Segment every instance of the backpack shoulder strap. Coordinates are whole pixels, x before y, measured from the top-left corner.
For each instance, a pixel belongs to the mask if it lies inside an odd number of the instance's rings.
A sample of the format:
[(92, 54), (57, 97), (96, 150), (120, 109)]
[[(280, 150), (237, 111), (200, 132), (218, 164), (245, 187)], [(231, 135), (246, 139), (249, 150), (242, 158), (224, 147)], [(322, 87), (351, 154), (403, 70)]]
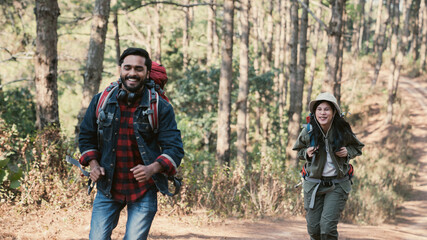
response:
[(315, 144), (313, 135), (313, 131), (312, 127), (310, 123), (307, 123), (306, 127), (307, 129), (308, 135), (309, 133), (310, 141), (310, 146), (314, 146)]
[(98, 118), (100, 112), (105, 108), (107, 100), (111, 95), (114, 91), (114, 89), (118, 87), (120, 83), (116, 82), (112, 82), (102, 93), (98, 101), (96, 109), (96, 117)]
[(150, 124), (152, 128), (154, 133), (157, 133), (159, 128), (158, 113), (159, 95), (155, 89), (153, 88), (147, 88), (149, 94), (150, 110), (152, 110), (152, 114), (151, 114), (148, 116)]

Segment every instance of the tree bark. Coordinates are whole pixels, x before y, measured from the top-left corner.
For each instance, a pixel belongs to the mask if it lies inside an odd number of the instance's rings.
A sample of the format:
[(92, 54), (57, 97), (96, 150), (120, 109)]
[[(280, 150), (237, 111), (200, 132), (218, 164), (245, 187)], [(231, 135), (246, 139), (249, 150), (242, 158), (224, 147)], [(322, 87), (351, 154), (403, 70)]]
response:
[(393, 106), (396, 97), (400, 75), (401, 66), (404, 54), (406, 51), (406, 46), (402, 43), (403, 39), (401, 35), (406, 34), (400, 30), (399, 25), (400, 19), (399, 4), (399, 0), (394, 0), (393, 8), (393, 16), (391, 22), (392, 26), (391, 47), (391, 53), (392, 73), (388, 81), (388, 93), (387, 110), (387, 114), (386, 123), (391, 125), (393, 116)]
[[(306, 111), (309, 111), (308, 106), (311, 100), (312, 91), (314, 82), (314, 79), (316, 67), (316, 60), (318, 48), (319, 36), (321, 25), (322, 24), (318, 23), (315, 28), (312, 40), (312, 48), (313, 54), (311, 59), (310, 68), (310, 75), (308, 87), (307, 92)], [(322, 15), (322, 11), (319, 7), (316, 14), (320, 17)]]
[(329, 25), (328, 45), (327, 52), (325, 60), (326, 72), (324, 80), (324, 84), (322, 88), (323, 91), (330, 92), (334, 94), (336, 90), (334, 86), (337, 82), (337, 78), (338, 66), (340, 57), (339, 52), (339, 47), (341, 39), (342, 33), (342, 19), (345, 0), (334, 0), (331, 6), (332, 8), (332, 16)]
[(36, 100), (37, 104), (36, 111), (36, 127), (40, 130), (50, 126), (60, 127), (58, 104), (57, 73), (58, 56), (57, 55), (57, 43), (58, 39), (57, 32), (57, 22), (60, 12), (57, 0), (36, 0), (35, 12), (36, 16), (37, 30), (36, 44), (35, 63), (34, 62), (35, 70)]
[(214, 28), (216, 20), (215, 17), (215, 10), (214, 8), (215, 0), (210, 0), (211, 5), (208, 10), (208, 15), (207, 34), (207, 43), (208, 41), (207, 48), (207, 65), (209, 66), (213, 64), (214, 62), (214, 47), (215, 49), (214, 42), (214, 35), (216, 31)]
[(370, 46), (370, 38), (371, 34), (370, 32), (372, 20), (372, 15), (373, 1), (375, 0), (370, 0), (369, 3), (368, 8), (368, 12), (369, 13), (365, 14), (364, 20), (365, 20), (362, 42), (364, 42), (359, 44), (363, 44), (361, 48), (365, 50), (364, 51), (365, 53), (369, 53), (371, 51)]
[[(120, 44), (120, 39), (118, 23), (118, 9), (117, 0), (113, 0), (113, 2), (112, 2), (114, 7), (113, 12), (113, 22), (115, 37), (116, 58), (116, 62), (117, 66), (118, 66), (121, 53)], [(119, 69), (118, 72), (119, 74)]]
[(426, 72), (427, 65), (426, 62), (427, 42), (427, 0), (421, 0), (420, 12), (420, 16), (422, 13), (422, 18), (421, 23), (422, 21), (422, 27), (419, 29), (422, 29), (422, 41), (420, 51), (420, 68), (422, 72)]
[[(83, 96), (81, 105), (81, 109), (78, 116), (78, 125), (79, 126), (83, 119), (85, 113), (93, 96), (98, 93), (100, 84), (102, 80), (103, 65), (105, 44), (106, 34), (108, 25), (108, 21), (110, 9), (110, 0), (96, 0), (93, 15), (91, 33), (89, 48), (87, 56), (87, 62), (85, 72), (83, 76), (84, 77), (83, 92)], [(76, 132), (78, 134), (78, 126)]]
[[(374, 52), (378, 53), (378, 47), (380, 46), (379, 42), (384, 39), (381, 38), (383, 33), (382, 28), (385, 26), (382, 26), (382, 18), (381, 20), (382, 14), (383, 0), (379, 0), (378, 2), (378, 6), (377, 13), (375, 29), (374, 40)], [(370, 0), (372, 1), (374, 0)]]
[[(377, 48), (376, 46), (377, 52), (377, 59), (374, 72), (374, 76), (371, 83), (371, 86), (375, 86), (377, 81), (382, 64), (383, 56), (383, 52), (385, 51), (386, 45), (386, 30), (390, 20), (390, 16), (389, 11), (385, 11), (385, 22), (381, 23), (380, 24), (380, 28), (377, 43)], [(391, 0), (387, 0), (387, 4), (389, 5)]]
[(354, 36), (353, 41), (353, 48), (352, 46), (353, 54), (354, 56), (358, 56), (361, 49), (361, 44), (363, 36), (364, 19), (365, 11), (364, 13), (365, 5), (365, 0), (359, 0), (357, 6), (357, 13), (358, 19), (354, 21), (353, 25), (354, 27), (353, 32)]
[(403, 14), (402, 12), (404, 19), (404, 26), (403, 26), (401, 34), (400, 34), (402, 38), (401, 44), (404, 46), (401, 46), (405, 49), (404, 53), (405, 57), (407, 53), (409, 48), (408, 44), (409, 42), (410, 30), (410, 26), (411, 6), (413, 0), (404, 0), (403, 3)]
[(229, 166), (230, 162), (230, 124), (231, 102), (232, 67), (233, 39), (234, 0), (225, 0), (224, 3), (223, 38), (222, 59), (221, 70), (220, 74), (219, 93), (218, 123), (218, 131), (216, 155), (217, 161), (221, 166), (225, 164)]
[(237, 161), (239, 166), (238, 168), (240, 172), (241, 176), (244, 176), (248, 164), (247, 159), (247, 127), (247, 106), (249, 90), (249, 35), (250, 31), (249, 20), (249, 15), (251, 0), (241, 0), (240, 20), (241, 29), (240, 40), (241, 38), (240, 47), (240, 66), (239, 71), (240, 75), (239, 82), (239, 90), (237, 102)]
[(297, 64), (298, 60), (298, 34), (299, 30), (298, 19), (298, 5), (296, 0), (291, 0), (290, 11), (292, 35), (289, 41), (289, 45), (291, 50), (291, 57), (289, 63), (289, 70), (290, 92), (290, 100), (288, 116), (289, 121), (288, 128), (288, 140), (287, 149), (286, 153), (289, 158), (289, 160), (294, 161), (296, 157), (295, 151), (291, 151), (292, 145), (295, 141), (300, 129), (299, 125), (300, 119), (298, 115), (298, 110), (301, 105), (300, 93), (298, 80), (298, 68)]
[(161, 47), (162, 33), (161, 14), (161, 8), (162, 8), (160, 4), (156, 4), (155, 9), (155, 30), (154, 35), (155, 43), (155, 47), (153, 59), (154, 60), (157, 62), (161, 64), (162, 62), (162, 58), (161, 53), (162, 49)]
[[(183, 50), (182, 48), (183, 54), (183, 68), (186, 69), (187, 69), (189, 61), (188, 53), (189, 47), (190, 35), (189, 37), (190, 19), (190, 11), (189, 7), (185, 7), (184, 9), (185, 17), (183, 33), (183, 40), (182, 38), (183, 44)], [(187, 5), (189, 4), (189, 0), (185, 0), (183, 4)]]
[(282, 136), (285, 136), (284, 118), (285, 106), (285, 73), (284, 75), (285, 67), (285, 58), (286, 52), (285, 54), (286, 38), (286, 7), (285, 0), (280, 0), (280, 33), (279, 42), (280, 40), (279, 49), (280, 54), (279, 59), (279, 102), (278, 100), (279, 106), (279, 123), (280, 131), (279, 129), (280, 135), (280, 154), (284, 151), (286, 144), (285, 138)]
[[(343, 60), (343, 52), (345, 43), (344, 40), (344, 36), (342, 33), (342, 38), (339, 44), (339, 50), (338, 54), (339, 56), (338, 71), (337, 76), (337, 80), (334, 84), (334, 95), (336, 98), (339, 106), (340, 104), (341, 106), (341, 88)], [(344, 11), (343, 15), (343, 19), (342, 28), (341, 32), (344, 33), (347, 19), (347, 15)]]

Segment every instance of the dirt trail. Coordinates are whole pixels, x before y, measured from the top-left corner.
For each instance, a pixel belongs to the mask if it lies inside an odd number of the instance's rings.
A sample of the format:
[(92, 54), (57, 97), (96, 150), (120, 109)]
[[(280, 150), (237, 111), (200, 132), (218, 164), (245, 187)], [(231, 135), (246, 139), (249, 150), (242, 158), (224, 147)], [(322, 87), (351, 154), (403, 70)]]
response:
[[(399, 90), (405, 102), (413, 106), (410, 113), (413, 135), (414, 157), (419, 160), (419, 176), (415, 185), (413, 193), (408, 200), (402, 204), (395, 224), (385, 224), (378, 226), (362, 226), (340, 223), (338, 227), (341, 239), (366, 240), (371, 239), (404, 240), (427, 240), (427, 125), (426, 117), (427, 99), (427, 81), (401, 78)], [(269, 239), (309, 239), (306, 230), (306, 225), (304, 217), (295, 217), (280, 219), (246, 220), (236, 219), (217, 220), (209, 218), (206, 214), (195, 215), (182, 217), (158, 215), (154, 220), (149, 239), (157, 240), (164, 239), (186, 240), (191, 239), (206, 239), (210, 240), (229, 239), (233, 240), (242, 239), (254, 240)], [(87, 239), (89, 228), (91, 211), (80, 211), (73, 209), (43, 210), (23, 215), (8, 209), (0, 209), (2, 213), (0, 217), (0, 239)], [(112, 239), (121, 239), (125, 230), (126, 214), (124, 210), (117, 227), (113, 233)]]

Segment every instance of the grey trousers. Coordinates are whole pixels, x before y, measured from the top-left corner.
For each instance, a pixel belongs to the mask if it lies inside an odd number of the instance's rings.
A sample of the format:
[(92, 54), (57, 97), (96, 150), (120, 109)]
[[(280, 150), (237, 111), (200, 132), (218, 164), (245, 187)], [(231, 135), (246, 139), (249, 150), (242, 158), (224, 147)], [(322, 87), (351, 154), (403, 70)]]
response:
[[(350, 191), (351, 191), (351, 184), (349, 180), (344, 182), (335, 184), (335, 189), (325, 194), (317, 195), (315, 201), (313, 209), (310, 209), (309, 206), (312, 194), (316, 185), (316, 183), (305, 181), (303, 185), (304, 191), (304, 205), (306, 212), (307, 229), (311, 239), (314, 240), (329, 240), (338, 239), (338, 234), (337, 227), (341, 212), (343, 211)], [(318, 192), (323, 192), (328, 188), (321, 185), (320, 184)]]

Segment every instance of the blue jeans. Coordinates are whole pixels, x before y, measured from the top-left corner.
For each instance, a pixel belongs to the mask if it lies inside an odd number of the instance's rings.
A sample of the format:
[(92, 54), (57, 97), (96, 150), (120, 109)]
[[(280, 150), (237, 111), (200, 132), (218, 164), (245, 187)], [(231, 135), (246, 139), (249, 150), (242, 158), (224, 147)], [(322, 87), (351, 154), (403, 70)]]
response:
[(122, 203), (108, 198), (100, 192), (97, 193), (93, 205), (90, 234), (89, 235), (89, 239), (94, 240), (98, 240), (111, 239), (112, 230), (117, 226), (119, 219), (121, 210), (127, 205), (128, 216), (125, 235), (123, 239), (147, 239), (152, 222), (157, 211), (157, 191), (151, 188), (143, 197), (136, 202), (132, 203)]

